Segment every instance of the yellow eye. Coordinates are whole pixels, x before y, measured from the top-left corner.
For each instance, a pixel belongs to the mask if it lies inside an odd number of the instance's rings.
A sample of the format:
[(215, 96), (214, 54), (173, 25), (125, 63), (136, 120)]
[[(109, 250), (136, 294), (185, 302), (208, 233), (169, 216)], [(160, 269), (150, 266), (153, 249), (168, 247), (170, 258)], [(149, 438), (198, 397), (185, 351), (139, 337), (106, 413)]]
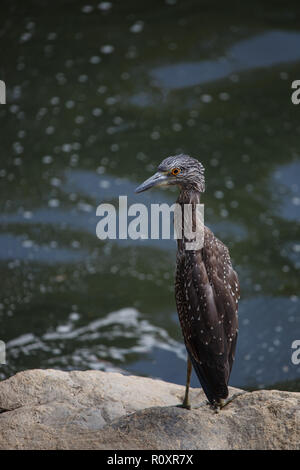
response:
[(171, 170), (171, 174), (175, 176), (177, 176), (181, 171), (182, 170), (178, 168), (174, 168)]

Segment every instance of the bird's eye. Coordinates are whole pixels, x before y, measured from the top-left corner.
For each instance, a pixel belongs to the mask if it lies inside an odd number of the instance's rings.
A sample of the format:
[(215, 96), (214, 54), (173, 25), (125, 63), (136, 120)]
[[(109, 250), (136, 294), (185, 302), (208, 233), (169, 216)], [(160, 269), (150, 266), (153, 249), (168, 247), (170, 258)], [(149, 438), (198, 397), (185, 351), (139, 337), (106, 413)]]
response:
[(171, 174), (175, 176), (176, 176), (182, 171), (178, 168), (174, 168), (171, 170)]

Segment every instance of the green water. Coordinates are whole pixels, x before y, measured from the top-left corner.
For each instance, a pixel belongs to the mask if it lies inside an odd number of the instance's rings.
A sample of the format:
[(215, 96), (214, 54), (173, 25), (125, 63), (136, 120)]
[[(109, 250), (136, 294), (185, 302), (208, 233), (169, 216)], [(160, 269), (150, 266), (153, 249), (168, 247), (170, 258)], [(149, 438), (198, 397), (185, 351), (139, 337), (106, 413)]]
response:
[(53, 2), (32, 0), (27, 2), (3, 1), (0, 25), (1, 54), (0, 79), (7, 83), (7, 105), (0, 105), (0, 200), (1, 210), (0, 259), (1, 275), (0, 304), (1, 340), (6, 342), (7, 364), (0, 367), (0, 377), (5, 378), (20, 370), (37, 367), (43, 368), (124, 370), (180, 383), (185, 381), (185, 353), (175, 307), (173, 288), (176, 246), (175, 241), (100, 241), (96, 236), (96, 208), (102, 201), (117, 204), (119, 195), (128, 195), (128, 203), (173, 202), (177, 195), (172, 191), (154, 191), (140, 195), (134, 194), (134, 187), (151, 175), (162, 158), (182, 151), (198, 158), (206, 168), (205, 221), (230, 248), (232, 259), (241, 281), (240, 332), (236, 361), (230, 384), (243, 387), (261, 387), (291, 381), (298, 382), (300, 367), (291, 362), (292, 342), (300, 338), (299, 293), (300, 244), (299, 239), (300, 107), (291, 103), (291, 82), (300, 78), (300, 3), (295, 1), (271, 2), (268, 7), (255, 0), (244, 4), (234, 2), (174, 1)]

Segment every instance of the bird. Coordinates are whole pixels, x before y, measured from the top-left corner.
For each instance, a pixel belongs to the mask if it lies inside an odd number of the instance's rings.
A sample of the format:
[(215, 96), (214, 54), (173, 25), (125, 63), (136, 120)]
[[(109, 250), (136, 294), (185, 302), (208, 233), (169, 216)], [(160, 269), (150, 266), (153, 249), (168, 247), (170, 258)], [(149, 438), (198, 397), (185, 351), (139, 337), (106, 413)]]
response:
[[(207, 226), (201, 225), (204, 232), (202, 245), (187, 249), (188, 238), (184, 234), (182, 238), (178, 237), (177, 244), (175, 286), (175, 298), (177, 310), (187, 354), (187, 374), (185, 392), (182, 407), (190, 409), (189, 391), (192, 368), (193, 367), (209, 403), (217, 412), (228, 403), (228, 384), (234, 360), (238, 333), (238, 304), (240, 297), (240, 286), (238, 276), (232, 265), (229, 251), (225, 244), (217, 238)], [(156, 173), (136, 188), (135, 192), (139, 193), (154, 187), (178, 185), (179, 191), (177, 203), (183, 211), (185, 205), (192, 205), (193, 228), (197, 222), (195, 214), (202, 194), (205, 190), (205, 168), (199, 160), (184, 154), (166, 157), (159, 165)], [(180, 221), (184, 224), (184, 216)]]

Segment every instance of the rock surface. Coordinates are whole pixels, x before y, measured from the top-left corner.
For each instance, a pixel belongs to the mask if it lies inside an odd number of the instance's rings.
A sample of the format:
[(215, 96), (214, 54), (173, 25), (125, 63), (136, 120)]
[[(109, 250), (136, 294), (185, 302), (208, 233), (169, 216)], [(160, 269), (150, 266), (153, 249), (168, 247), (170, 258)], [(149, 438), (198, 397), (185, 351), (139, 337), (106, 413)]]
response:
[[(300, 393), (276, 391), (260, 391), (244, 393), (236, 398), (217, 415), (206, 404), (203, 392), (198, 389), (191, 389), (192, 403), (201, 404), (200, 408), (189, 411), (174, 406), (181, 403), (185, 387), (153, 379), (123, 375), (118, 373), (95, 371), (82, 371), (65, 372), (54, 370), (30, 370), (19, 373), (0, 383), (0, 449), (300, 449)], [(241, 392), (241, 390), (230, 388), (231, 394)]]

